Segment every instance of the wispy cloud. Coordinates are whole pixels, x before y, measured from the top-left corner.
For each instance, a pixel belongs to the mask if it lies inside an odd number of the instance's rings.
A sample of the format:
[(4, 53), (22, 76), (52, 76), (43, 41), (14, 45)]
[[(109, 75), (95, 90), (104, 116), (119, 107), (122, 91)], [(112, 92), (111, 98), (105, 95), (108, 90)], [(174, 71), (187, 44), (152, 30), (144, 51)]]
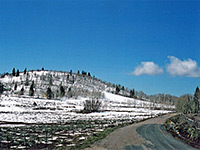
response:
[(153, 62), (141, 62), (141, 64), (135, 68), (132, 74), (138, 76), (143, 75), (141, 74), (153, 75), (151, 76), (161, 74), (163, 73), (163, 69)]
[(167, 65), (166, 69), (169, 74), (173, 76), (178, 76), (195, 77), (200, 77), (200, 68), (199, 68), (197, 63), (196, 61), (189, 58), (187, 59), (189, 60), (181, 60), (173, 56), (168, 56), (168, 57), (170, 61), (171, 62)]

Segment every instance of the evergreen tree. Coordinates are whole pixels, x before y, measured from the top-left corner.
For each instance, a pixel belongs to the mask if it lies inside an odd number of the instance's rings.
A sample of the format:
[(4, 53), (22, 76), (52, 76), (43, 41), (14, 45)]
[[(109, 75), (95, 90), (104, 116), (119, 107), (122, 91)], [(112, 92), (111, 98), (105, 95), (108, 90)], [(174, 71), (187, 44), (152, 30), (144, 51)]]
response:
[(25, 86), (28, 86), (29, 84), (28, 75), (27, 73), (25, 84)]
[(53, 97), (53, 93), (50, 87), (48, 87), (47, 90), (46, 94), (48, 99), (51, 99)]
[(12, 73), (13, 76), (15, 76), (15, 68), (13, 68)]
[(90, 72), (88, 72), (88, 76), (91, 76)]
[(70, 75), (72, 75), (72, 70), (70, 70)]
[(125, 89), (123, 85), (121, 89), (123, 92)]
[(131, 90), (130, 91), (130, 97), (133, 97), (131, 98), (135, 97), (135, 90), (133, 89)]
[(121, 90), (120, 85), (116, 85), (116, 94), (119, 94), (120, 90)]
[(193, 108), (194, 106), (193, 110), (194, 108), (194, 113), (198, 113), (199, 109), (200, 93), (199, 87), (197, 87), (195, 92), (194, 94), (194, 98), (193, 99), (194, 101)]
[(60, 89), (60, 95), (62, 98), (65, 94), (65, 90), (63, 86), (61, 84)]
[(82, 75), (87, 75), (87, 73), (86, 72), (82, 70)]
[(77, 73), (79, 76), (80, 72), (79, 69)]
[(42, 67), (42, 71), (44, 71), (44, 67)]
[(2, 83), (0, 83), (0, 95), (3, 93), (4, 89), (4, 87)]
[(22, 87), (20, 91), (20, 95), (24, 95), (24, 87)]
[(27, 70), (27, 68), (24, 69), (24, 74), (26, 74)]
[(17, 90), (17, 83), (15, 83), (14, 90)]
[(19, 75), (19, 69), (17, 69), (16, 77), (20, 76)]
[(34, 82), (33, 80), (29, 90), (29, 96), (34, 96)]

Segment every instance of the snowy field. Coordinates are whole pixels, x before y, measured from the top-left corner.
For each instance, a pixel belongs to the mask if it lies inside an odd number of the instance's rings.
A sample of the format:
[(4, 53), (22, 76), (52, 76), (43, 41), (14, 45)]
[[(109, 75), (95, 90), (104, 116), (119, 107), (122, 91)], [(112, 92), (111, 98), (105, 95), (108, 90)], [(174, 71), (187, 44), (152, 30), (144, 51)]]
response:
[[(64, 72), (52, 71), (30, 71), (25, 74), (21, 72), (18, 77), (10, 75), (5, 75), (4, 77), (0, 78), (0, 82), (4, 84), (4, 86), (10, 89), (10, 90), (4, 92), (4, 93), (0, 98), (0, 121), (5, 122), (12, 122), (35, 123), (63, 123), (68, 122), (71, 120), (102, 120), (106, 119), (113, 120), (118, 120), (125, 119), (134, 121), (156, 116), (160, 114), (164, 114), (169, 112), (170, 108), (174, 108), (174, 106), (159, 104), (152, 103), (147, 101), (143, 101), (117, 95), (105, 91), (110, 91), (115, 93), (115, 87), (112, 87), (111, 84), (107, 84), (99, 79), (88, 76), (83, 75)], [(100, 112), (97, 113), (83, 114), (79, 112), (84, 109), (84, 105), (85, 101), (93, 97), (98, 97), (102, 105)], [(46, 89), (51, 86), (52, 91), (54, 94), (55, 99), (47, 100)], [(30, 87), (34, 80), (34, 96), (29, 97)], [(61, 84), (65, 90), (65, 96), (59, 97), (59, 93)], [(130, 92), (121, 90), (122, 94), (128, 96)], [(24, 88), (23, 94), (19, 94), (22, 88)], [(72, 95), (70, 99), (68, 95)]]
[(103, 103), (100, 112), (90, 113), (86, 114), (80, 113), (84, 106), (84, 102), (89, 98), (68, 99), (64, 98), (60, 100), (54, 100), (26, 98), (10, 97), (2, 95), (0, 99), (0, 149), (64, 149), (77, 149), (84, 144), (84, 142), (92, 136), (102, 135), (100, 133), (110, 127), (115, 127), (126, 124), (130, 124), (140, 120), (152, 117), (155, 117), (161, 114), (169, 113), (171, 111), (165, 110), (153, 110), (153, 108), (166, 109), (173, 108), (174, 106), (161, 105), (125, 97), (105, 92), (104, 93), (104, 98), (99, 100)]
[(67, 122), (71, 120), (102, 120), (106, 119), (115, 120), (126, 119), (135, 120), (139, 120), (150, 117), (154, 117), (160, 114), (168, 113), (170, 111), (164, 110), (152, 110), (152, 107), (158, 106), (161, 109), (168, 108), (174, 106), (170, 106), (158, 104), (153, 104), (150, 102), (146, 102), (113, 94), (104, 91), (105, 98), (101, 100), (102, 104), (101, 112), (86, 114), (79, 113), (83, 108), (84, 103), (87, 98), (72, 99), (52, 100), (40, 99), (24, 98), (1, 96), (0, 103), (0, 121), (5, 122), (13, 122), (36, 123), (52, 123), (63, 122), (61, 123)]

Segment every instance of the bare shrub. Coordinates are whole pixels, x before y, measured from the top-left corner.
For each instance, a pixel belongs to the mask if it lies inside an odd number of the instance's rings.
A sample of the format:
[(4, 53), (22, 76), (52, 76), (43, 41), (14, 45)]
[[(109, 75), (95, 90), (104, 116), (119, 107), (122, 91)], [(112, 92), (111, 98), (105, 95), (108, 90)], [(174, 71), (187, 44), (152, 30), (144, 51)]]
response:
[(84, 113), (99, 112), (100, 110), (100, 108), (102, 104), (99, 100), (100, 99), (93, 99), (91, 100), (86, 100), (84, 104), (83, 114)]

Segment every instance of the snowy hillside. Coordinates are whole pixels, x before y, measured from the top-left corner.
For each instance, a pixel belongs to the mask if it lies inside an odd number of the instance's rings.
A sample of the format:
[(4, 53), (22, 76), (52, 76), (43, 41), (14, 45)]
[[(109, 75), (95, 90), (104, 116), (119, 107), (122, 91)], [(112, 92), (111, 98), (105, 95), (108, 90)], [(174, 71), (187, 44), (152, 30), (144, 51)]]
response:
[[(136, 120), (151, 117), (160, 114), (169, 112), (168, 110), (175, 107), (170, 105), (158, 104), (154, 103), (135, 99), (113, 94), (106, 91), (115, 91), (114, 87), (110, 86), (102, 81), (90, 76), (86, 75), (76, 74), (64, 72), (48, 71), (30, 71), (25, 74), (21, 72), (18, 77), (10, 75), (7, 75), (0, 79), (0, 82), (4, 84), (7, 89), (2, 95), (0, 99), (0, 121), (17, 122), (42, 123), (47, 123), (66, 122), (69, 120), (85, 120), (90, 119), (94, 120), (99, 119), (112, 119), (110, 120), (127, 119)], [(94, 98), (98, 98), (102, 105), (101, 104), (100, 112), (85, 114), (79, 113), (83, 110), (85, 101)], [(48, 100), (46, 95), (48, 86), (52, 89), (53, 96)], [(31, 84), (34, 84), (34, 96), (29, 96)], [(65, 93), (61, 97), (60, 90), (60, 86), (63, 86)], [(22, 88), (24, 89), (22, 94)]]
[[(60, 87), (61, 85), (65, 89), (65, 93), (64, 97), (73, 97), (77, 98), (79, 96), (85, 97), (90, 96), (94, 96), (101, 97), (101, 91), (104, 91), (107, 87), (107, 85), (101, 81), (93, 77), (86, 75), (78, 74), (74, 74), (69, 72), (47, 71), (30, 71), (25, 74), (21, 72), (18, 77), (10, 75), (10, 74), (6, 75), (2, 78), (0, 78), (0, 82), (4, 84), (7, 88), (10, 88), (10, 91), (8, 91), (9, 95), (16, 96), (22, 95), (24, 96), (28, 96), (29, 94), (30, 87), (33, 82), (34, 86), (34, 97), (37, 98), (46, 98), (46, 92), (48, 87), (50, 87), (53, 93), (53, 98), (61, 98), (60, 95)], [(23, 93), (20, 92), (23, 87)]]
[[(160, 104), (128, 97), (130, 92), (126, 89), (119, 92), (122, 96), (114, 94), (116, 89), (114, 85), (102, 81), (88, 75), (51, 71), (30, 71), (26, 73), (20, 73), (16, 76), (9, 74), (1, 76), (0, 81), (0, 91), (3, 83), (5, 91), (0, 96), (0, 135), (0, 149), (77, 149), (76, 146), (83, 144), (85, 140), (89, 139), (92, 135), (96, 137), (101, 132), (111, 127), (117, 127), (129, 124), (148, 118), (155, 117), (159, 115), (168, 113), (175, 107), (172, 105), (168, 105)], [(87, 101), (97, 100), (101, 104), (97, 111), (95, 111), (88, 113), (84, 112)]]

